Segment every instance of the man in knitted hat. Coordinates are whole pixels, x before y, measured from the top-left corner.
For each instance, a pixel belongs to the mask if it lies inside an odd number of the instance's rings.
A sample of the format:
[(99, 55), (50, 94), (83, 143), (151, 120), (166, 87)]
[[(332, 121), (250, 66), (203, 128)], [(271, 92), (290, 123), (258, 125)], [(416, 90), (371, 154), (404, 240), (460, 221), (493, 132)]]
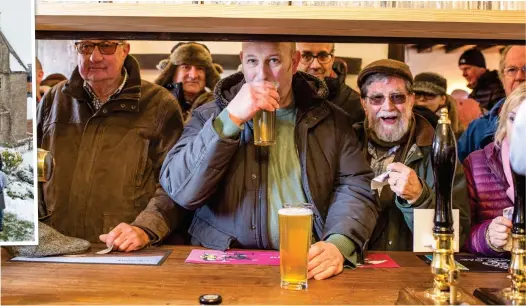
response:
[[(172, 48), (172, 52), (167, 62), (165, 61), (159, 66), (163, 68), (161, 73), (154, 82), (168, 89), (177, 99), (183, 111), (184, 121), (188, 119), (192, 110), (205, 103), (213, 100), (213, 96), (211, 92), (218, 81), (223, 70), (220, 65), (213, 63), (211, 53), (205, 45), (194, 42), (180, 43)], [(206, 86), (210, 91), (204, 90)]]
[(413, 89), (415, 93), (415, 101), (414, 112), (423, 115), (423, 112), (417, 112), (417, 107), (420, 111), (422, 107), (432, 111), (433, 117), (424, 116), (432, 125), (434, 128), (438, 124), (439, 112), (441, 108), (447, 108), (451, 122), (451, 126), (455, 134), (457, 135), (461, 132), (461, 128), (459, 122), (456, 102), (451, 96), (447, 94), (447, 80), (442, 76), (436, 73), (429, 72), (426, 72), (415, 75)]
[[(413, 209), (434, 208), (435, 203), (433, 171), (430, 158), (434, 129), (428, 121), (413, 112), (414, 96), (412, 72), (405, 63), (393, 60), (383, 59), (374, 62), (365, 67), (358, 76), (358, 85), (361, 91), (361, 101), (366, 114), (366, 122), (354, 125), (357, 136), (361, 141), (362, 153), (369, 162), (376, 176), (384, 174), (387, 184), (378, 188), (382, 212), (370, 241), (370, 248), (374, 250), (409, 251), (413, 250)], [(455, 184), (453, 190), (454, 208), (460, 208), (461, 244), (469, 230), (469, 205), (463, 169), (459, 164), (455, 174)]]
[(42, 99), (37, 108), (37, 147), (50, 151), (54, 157), (55, 165), (51, 179), (43, 185), (42, 213), (38, 217), (45, 218), (45, 222), (66, 236), (82, 238), (92, 242), (104, 242), (115, 250), (130, 251), (140, 249), (150, 244), (158, 244), (177, 224), (176, 218), (179, 208), (164, 192), (159, 183), (159, 170), (168, 151), (176, 142), (183, 131), (182, 115), (176, 100), (170, 93), (161, 87), (141, 79), (139, 63), (129, 54), (130, 46), (125, 40), (78, 40), (75, 44), (78, 65), (68, 80), (57, 84)]
[(504, 88), (499, 78), (498, 72), (495, 70), (491, 71), (487, 69), (485, 59), (481, 51), (475, 48), (464, 51), (459, 60), (458, 64), (463, 76), (468, 82), (467, 86), (473, 90), (469, 96), (469, 97), (479, 102), (480, 106), (487, 111), (488, 111), (501, 99), (505, 96)]
[(359, 94), (350, 87), (345, 84), (345, 79), (346, 75), (338, 75), (341, 73), (345, 74), (345, 72), (341, 72), (334, 69), (335, 55), (334, 57), (335, 47), (335, 43), (297, 43), (297, 48), (301, 56), (298, 70), (309, 73), (321, 80), (325, 81), (329, 89), (329, 93), (328, 100), (334, 103), (345, 111), (351, 118), (351, 124), (363, 121), (366, 116), (361, 105)]
[[(458, 156), (461, 163), (472, 152), (483, 148), (494, 140), (494, 137), (497, 127), (500, 110), (505, 101), (504, 96), (490, 111), (479, 118), (471, 122), (466, 130), (461, 136), (458, 141)], [(509, 95), (513, 90), (526, 81), (526, 45), (509, 45), (501, 52), (499, 66), (499, 75), (504, 87), (505, 94)]]

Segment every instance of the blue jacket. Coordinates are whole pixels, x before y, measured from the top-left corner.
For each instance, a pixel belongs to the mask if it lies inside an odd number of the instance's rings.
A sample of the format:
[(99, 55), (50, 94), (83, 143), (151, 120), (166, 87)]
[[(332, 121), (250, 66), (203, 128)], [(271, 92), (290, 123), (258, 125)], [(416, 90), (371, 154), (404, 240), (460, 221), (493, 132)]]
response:
[(494, 136), (498, 125), (498, 118), (500, 110), (506, 98), (503, 98), (485, 115), (471, 122), (465, 132), (461, 136), (458, 141), (458, 157), (461, 163), (463, 163), (465, 158), (474, 151), (481, 149), (494, 140)]

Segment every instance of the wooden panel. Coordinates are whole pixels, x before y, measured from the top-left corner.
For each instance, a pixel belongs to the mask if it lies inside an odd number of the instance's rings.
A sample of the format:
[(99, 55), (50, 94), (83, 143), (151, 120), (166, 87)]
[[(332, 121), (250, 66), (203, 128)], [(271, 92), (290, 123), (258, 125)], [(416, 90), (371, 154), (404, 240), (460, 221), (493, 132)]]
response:
[(36, 31), (97, 32), (102, 31), (136, 33), (190, 33), (254, 35), (295, 35), (331, 37), (425, 38), (432, 37), (436, 39), (481, 39), (523, 42), (525, 36), (524, 13), (519, 11), (455, 10), (367, 8), (343, 7), (296, 6), (244, 6), (198, 5), (109, 3), (55, 3), (39, 2), (37, 6)]
[[(214, 293), (221, 294), (224, 305), (237, 304), (374, 304), (393, 305), (397, 299), (399, 290), (407, 286), (415, 288), (432, 287), (432, 277), (429, 266), (409, 252), (390, 252), (389, 255), (402, 267), (398, 268), (345, 270), (342, 274), (327, 280), (319, 281), (309, 281), (309, 289), (304, 292), (297, 292), (282, 290), (279, 285), (279, 266), (269, 266), (194, 264), (183, 263), (192, 247), (183, 246), (175, 247), (165, 246), (162, 248), (173, 248), (173, 252), (162, 266), (139, 266), (75, 264), (6, 262), (8, 255), (3, 251), (1, 271), (2, 289), (1, 303), (6, 304), (172, 304), (198, 304), (198, 297), (203, 294)], [(463, 273), (459, 285), (471, 293), (478, 287), (504, 287), (511, 284), (505, 273)]]

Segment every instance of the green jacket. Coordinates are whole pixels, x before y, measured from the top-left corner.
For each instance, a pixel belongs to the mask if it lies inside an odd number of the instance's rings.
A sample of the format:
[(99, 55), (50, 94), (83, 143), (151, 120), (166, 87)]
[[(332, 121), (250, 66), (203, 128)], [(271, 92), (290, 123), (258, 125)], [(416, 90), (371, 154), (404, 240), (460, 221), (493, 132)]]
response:
[[(415, 136), (409, 140), (413, 143), (403, 163), (414, 170), (420, 179), (423, 186), (423, 192), (417, 201), (411, 205), (401, 198), (397, 196), (386, 186), (380, 196), (380, 205), (381, 211), (369, 245), (369, 250), (402, 251), (413, 251), (413, 209), (430, 209), (435, 207), (434, 179), (431, 158), (432, 143), (434, 134), (434, 130), (430, 123), (419, 115), (415, 114)], [(470, 230), (470, 210), (467, 188), (463, 168), (460, 162), (457, 162), (452, 193), (453, 203), (453, 209), (459, 209), (460, 217), (460, 246), (462, 246)], [(363, 146), (368, 146), (363, 123), (354, 124), (355, 131)]]

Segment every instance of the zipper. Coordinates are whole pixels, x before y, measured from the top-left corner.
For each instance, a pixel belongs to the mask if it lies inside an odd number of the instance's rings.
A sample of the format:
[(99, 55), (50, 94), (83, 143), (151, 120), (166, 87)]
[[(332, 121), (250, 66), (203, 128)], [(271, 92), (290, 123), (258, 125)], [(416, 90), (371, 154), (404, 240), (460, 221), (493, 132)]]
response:
[[(296, 139), (295, 144), (296, 151), (300, 159), (301, 177), (302, 184), (307, 198), (308, 203), (307, 207), (313, 211), (314, 225), (315, 229), (315, 233), (318, 239), (321, 240), (323, 233), (323, 220), (321, 220), (321, 216), (314, 202), (310, 189), (307, 177), (306, 164), (306, 154), (301, 155), (299, 154), (298, 145), (299, 139), (297, 138), (298, 134), (297, 127), (299, 125), (296, 125), (295, 130), (295, 135)], [(306, 153), (306, 144), (307, 146), (306, 139), (307, 133), (303, 134), (305, 140), (304, 149)], [(307, 130), (307, 125), (305, 122), (305, 130)]]

